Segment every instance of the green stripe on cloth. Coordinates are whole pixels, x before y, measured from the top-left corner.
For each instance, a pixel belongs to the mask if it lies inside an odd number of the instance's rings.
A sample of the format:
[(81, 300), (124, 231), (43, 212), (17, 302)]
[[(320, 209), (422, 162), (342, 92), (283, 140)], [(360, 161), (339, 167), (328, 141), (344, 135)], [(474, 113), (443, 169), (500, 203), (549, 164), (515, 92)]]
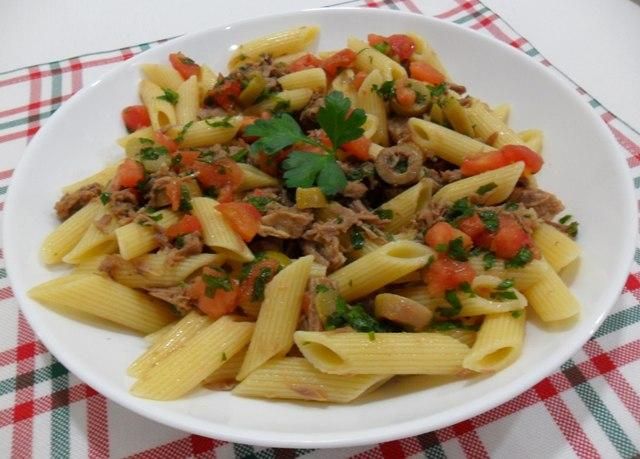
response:
[(638, 322), (640, 322), (640, 304), (632, 307), (612, 314), (607, 317), (591, 339), (597, 339), (610, 333), (614, 332)]
[(59, 377), (67, 374), (68, 370), (60, 363), (56, 361), (56, 362), (48, 366), (40, 368), (34, 371), (26, 373), (0, 381), (0, 395), (4, 395), (8, 393), (13, 392), (27, 385), (31, 386), (48, 380), (54, 380)]
[(3, 279), (7, 277), (6, 269), (4, 268), (0, 268), (0, 279)]
[[(58, 62), (50, 63), (50, 68), (52, 72), (51, 85), (51, 99), (54, 100), (58, 97), (62, 96), (62, 76), (60, 71), (60, 66)], [(52, 110), (56, 110), (61, 106), (61, 101), (60, 101), (52, 105)]]
[(473, 19), (474, 19), (483, 14), (490, 11), (488, 7), (483, 7), (472, 13), (457, 19), (453, 21), (454, 23), (459, 24), (463, 24)]
[(2, 186), (4, 187), (0, 187), (0, 195), (4, 195), (6, 192), (8, 188), (8, 186)]
[[(59, 394), (53, 398), (54, 407), (51, 412), (50, 453), (51, 457), (67, 457), (70, 452), (70, 426), (69, 387), (69, 375), (65, 368), (65, 373), (59, 377), (52, 379), (52, 394)], [(54, 365), (62, 365), (51, 356)]]
[(2, 130), (10, 128), (27, 124), (34, 121), (34, 117), (36, 121), (45, 119), (49, 117), (56, 111), (57, 106), (56, 108), (44, 112), (40, 112), (38, 115), (25, 117), (17, 119), (4, 123), (0, 123), (0, 130)]

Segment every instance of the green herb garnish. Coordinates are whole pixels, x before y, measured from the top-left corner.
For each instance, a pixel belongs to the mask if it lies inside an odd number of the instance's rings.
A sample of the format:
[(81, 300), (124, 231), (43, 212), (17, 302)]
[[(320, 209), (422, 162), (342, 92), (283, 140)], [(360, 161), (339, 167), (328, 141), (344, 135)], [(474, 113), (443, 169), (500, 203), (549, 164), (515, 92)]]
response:
[(387, 55), (391, 47), (390, 47), (389, 43), (385, 42), (381, 42), (374, 45), (372, 47), (383, 54)]
[(395, 95), (395, 83), (392, 79), (384, 82), (380, 85), (372, 84), (371, 91), (376, 93), (380, 96), (386, 101), (391, 100)]
[(361, 305), (349, 306), (341, 296), (336, 301), (336, 309), (327, 319), (325, 326), (325, 330), (330, 330), (344, 326), (350, 326), (355, 330), (359, 332), (381, 332), (386, 330), (377, 320), (367, 313)]
[(474, 207), (471, 203), (468, 198), (463, 198), (454, 202), (448, 210), (445, 215), (445, 219), (450, 222), (453, 222), (460, 219), (472, 216), (474, 213)]
[(315, 293), (324, 293), (330, 291), (331, 289), (327, 286), (323, 284), (317, 284), (315, 288)]
[(190, 121), (184, 125), (180, 131), (178, 135), (174, 140), (178, 143), (181, 143), (184, 139), (184, 137), (189, 128), (193, 125), (194, 121)]
[(184, 212), (187, 212), (192, 210), (191, 200), (191, 196), (188, 188), (184, 185), (181, 186), (181, 191), (179, 209), (180, 210)]
[(448, 253), (449, 257), (455, 260), (460, 261), (468, 261), (468, 254), (464, 246), (463, 237), (458, 237), (449, 242), (448, 249)]
[(392, 209), (378, 209), (374, 211), (374, 214), (378, 216), (381, 219), (385, 220), (389, 220), (393, 219), (394, 215), (394, 213)]
[(486, 210), (488, 211), (479, 211), (478, 214), (484, 224), (485, 227), (489, 232), (494, 233), (498, 230), (499, 226), (499, 221), (498, 216), (496, 212)]
[(159, 146), (155, 147), (148, 147), (142, 148), (139, 152), (139, 156), (142, 161), (151, 161), (159, 159), (159, 157), (168, 154), (168, 149), (163, 146)]
[(238, 151), (232, 155), (230, 157), (236, 162), (245, 162), (246, 159), (249, 153), (248, 149), (245, 148)]
[(446, 308), (440, 308), (439, 310), (442, 315), (446, 317), (452, 317), (458, 315), (462, 308), (462, 305), (455, 291), (456, 290), (447, 290), (444, 296), (446, 300), (450, 305), (452, 307)]
[(486, 252), (482, 258), (483, 262), (483, 267), (485, 271), (489, 270), (495, 266), (496, 258), (495, 254), (491, 252)]
[(225, 273), (223, 276), (219, 277), (206, 274), (202, 274), (202, 279), (205, 284), (205, 295), (211, 299), (214, 295), (216, 290), (221, 289), (225, 291), (231, 291), (233, 288), (229, 276)]
[(111, 194), (110, 192), (102, 192), (99, 197), (100, 200), (103, 205), (107, 205), (110, 202)]
[(274, 202), (272, 198), (265, 196), (251, 196), (247, 198), (246, 197), (246, 201), (251, 204), (255, 207), (261, 212), (266, 212), (266, 207), (269, 203)]
[(481, 186), (476, 190), (476, 194), (483, 195), (497, 187), (497, 184), (494, 182), (490, 182), (490, 183)]
[(357, 227), (353, 227), (350, 234), (351, 244), (354, 250), (359, 250), (363, 248), (365, 243), (364, 233), (361, 228)]
[(533, 259), (533, 252), (527, 247), (522, 247), (518, 252), (516, 256), (510, 259), (505, 262), (505, 267), (510, 268), (519, 268), (524, 266), (528, 263)]
[(512, 317), (517, 319), (518, 318), (522, 316), (522, 310), (513, 310), (515, 311), (511, 311), (511, 313)]
[(231, 118), (231, 116), (227, 116), (222, 119), (223, 120), (212, 121), (212, 119), (206, 119), (204, 120), (206, 124), (210, 127), (215, 128), (226, 128), (233, 127), (233, 126), (229, 121)]
[(274, 274), (272, 269), (266, 267), (261, 269), (258, 275), (255, 280), (251, 297), (251, 301), (260, 301), (264, 300), (264, 293), (266, 285), (270, 281)]
[(173, 105), (174, 105), (178, 102), (179, 98), (179, 94), (175, 91), (169, 88), (163, 88), (163, 90), (164, 94), (162, 96), (158, 96), (157, 99), (164, 100), (168, 102)]

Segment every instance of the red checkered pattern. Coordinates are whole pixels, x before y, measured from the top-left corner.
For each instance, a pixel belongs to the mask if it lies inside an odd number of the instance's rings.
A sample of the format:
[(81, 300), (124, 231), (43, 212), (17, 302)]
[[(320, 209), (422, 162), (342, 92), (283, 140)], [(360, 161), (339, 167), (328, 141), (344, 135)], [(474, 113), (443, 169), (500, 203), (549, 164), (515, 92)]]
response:
[[(7, 280), (2, 253), (0, 248), (0, 454), (7, 457), (66, 456), (162, 458), (167, 457), (266, 457), (283, 458), (306, 457), (401, 458), (413, 456), (442, 457), (640, 457), (640, 250), (636, 249), (635, 261), (623, 292), (612, 312), (594, 336), (576, 355), (553, 374), (516, 398), (488, 412), (446, 428), (414, 437), (370, 446), (328, 451), (270, 449), (230, 443), (183, 433), (146, 420), (115, 405), (70, 374), (37, 340), (18, 308)], [(156, 44), (151, 43), (130, 48), (79, 57), (0, 74), (0, 217), (12, 171), (24, 150), (27, 142), (52, 113), (74, 93), (118, 63)], [(492, 11), (478, 1), (446, 0), (435, 2), (404, 0), (369, 1), (360, 6), (396, 9), (430, 15), (465, 26), (509, 44), (551, 69), (557, 71), (525, 38), (520, 36)], [(633, 175), (636, 189), (640, 188), (640, 136), (577, 86), (576, 91), (596, 110), (621, 146)]]

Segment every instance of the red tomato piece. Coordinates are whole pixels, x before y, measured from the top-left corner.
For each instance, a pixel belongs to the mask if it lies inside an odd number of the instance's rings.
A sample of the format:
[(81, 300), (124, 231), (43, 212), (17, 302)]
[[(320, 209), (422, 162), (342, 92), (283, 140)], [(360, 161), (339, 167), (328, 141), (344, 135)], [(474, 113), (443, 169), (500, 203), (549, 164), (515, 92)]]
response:
[(172, 139), (163, 133), (159, 131), (154, 131), (154, 141), (158, 144), (165, 147), (171, 153), (175, 152), (178, 147), (177, 143)]
[(399, 59), (404, 60), (409, 59), (412, 55), (416, 49), (416, 45), (414, 41), (408, 36), (403, 34), (395, 34), (388, 37), (386, 41), (389, 43), (393, 52)]
[(238, 299), (238, 303), (241, 308), (254, 305), (261, 302), (261, 299), (253, 300), (254, 296), (256, 281), (257, 278), (262, 275), (264, 270), (271, 270), (267, 278), (263, 279), (267, 282), (273, 278), (277, 272), (280, 266), (276, 260), (270, 259), (263, 259), (253, 264), (247, 276), (240, 284)]
[(428, 84), (437, 85), (443, 83), (445, 80), (445, 76), (432, 66), (425, 62), (421, 61), (412, 61), (409, 68), (411, 78), (428, 83)]
[(543, 164), (543, 160), (540, 155), (526, 146), (516, 145), (507, 145), (498, 150), (470, 157), (465, 159), (461, 166), (462, 175), (469, 176), (496, 169), (521, 161), (525, 162), (525, 171), (529, 173), (535, 173), (539, 171)]
[(463, 232), (455, 228), (447, 222), (442, 221), (431, 226), (425, 235), (425, 243), (432, 248), (437, 250), (443, 246), (447, 246), (452, 241), (458, 238), (462, 238), (464, 247), (467, 248), (471, 247), (472, 243), (471, 238)]
[(482, 234), (486, 232), (485, 226), (480, 217), (476, 213), (473, 216), (463, 219), (458, 222), (458, 228), (470, 237), (477, 246), (477, 240)]
[(339, 70), (351, 67), (357, 56), (355, 52), (351, 49), (345, 48), (329, 57), (322, 62), (322, 67), (325, 71), (330, 79), (331, 78), (335, 77)]
[(219, 106), (225, 110), (228, 111), (234, 108), (238, 97), (242, 91), (242, 87), (240, 81), (227, 79), (209, 91), (207, 98), (211, 98)]
[(190, 214), (185, 214), (179, 222), (171, 226), (165, 231), (165, 235), (170, 239), (174, 239), (180, 236), (202, 230), (202, 228), (198, 218)]
[(367, 38), (368, 40), (369, 45), (373, 47), (374, 46), (378, 44), (384, 43), (388, 42), (387, 41), (386, 37), (380, 35), (374, 34), (368, 34)]
[(439, 296), (443, 295), (445, 291), (455, 289), (465, 282), (471, 283), (476, 275), (472, 266), (467, 262), (461, 262), (452, 260), (444, 255), (433, 261), (423, 274), (423, 279), (427, 286), (428, 293), (433, 296)]
[(187, 151), (181, 150), (172, 154), (172, 158), (180, 157), (179, 164), (188, 168), (192, 168), (200, 155), (200, 151), (185, 150)]
[(236, 202), (228, 202), (217, 205), (217, 210), (225, 216), (236, 233), (246, 242), (250, 242), (255, 236), (259, 230), (261, 215), (255, 206), (248, 203)]
[(290, 64), (288, 68), (288, 72), (291, 73), (307, 69), (320, 67), (323, 61), (312, 54), (305, 54), (294, 61)]
[(132, 105), (124, 108), (121, 114), (123, 121), (128, 132), (132, 132), (145, 127), (151, 126), (150, 118), (147, 110), (144, 105)]
[(169, 58), (170, 62), (174, 69), (178, 71), (182, 77), (186, 80), (192, 76), (196, 76), (196, 77), (200, 75), (200, 66), (190, 58), (186, 56), (181, 52), (176, 53), (170, 53)]
[(116, 189), (127, 188), (135, 188), (144, 178), (144, 168), (141, 164), (127, 157), (119, 167), (114, 178), (114, 185)]
[(544, 162), (544, 161), (541, 155), (524, 145), (506, 145), (501, 148), (501, 151), (507, 163), (510, 164), (520, 161), (525, 162), (525, 171), (534, 174), (540, 171)]
[(366, 161), (371, 159), (369, 153), (369, 149), (372, 143), (370, 139), (364, 136), (361, 137), (352, 141), (345, 143), (341, 147), (345, 152), (354, 157), (362, 161)]
[(165, 192), (171, 204), (171, 210), (175, 211), (179, 210), (180, 206), (181, 196), (181, 184), (179, 180), (175, 179), (169, 182), (165, 188)]
[(406, 80), (404, 81), (398, 80), (395, 85), (395, 96), (397, 101), (401, 106), (406, 107), (411, 107), (415, 103), (416, 97), (416, 92), (412, 89), (406, 86)]
[(221, 269), (213, 269), (205, 266), (202, 275), (196, 278), (190, 288), (188, 293), (190, 297), (197, 300), (198, 308), (212, 319), (216, 319), (224, 315), (231, 313), (237, 307), (238, 285), (238, 281), (230, 278), (226, 272)]
[(194, 170), (198, 172), (197, 179), (205, 188), (213, 187), (220, 188), (228, 187), (234, 190), (239, 186), (243, 179), (243, 172), (234, 160), (227, 158), (223, 158), (213, 162), (210, 164), (199, 161), (195, 161), (193, 165)]
[(368, 73), (364, 71), (359, 71), (354, 77), (353, 84), (356, 90), (358, 90), (368, 75)]
[(530, 247), (533, 245), (532, 240), (528, 233), (527, 234), (514, 217), (507, 215), (500, 215), (499, 220), (500, 226), (491, 243), (491, 249), (499, 258), (509, 259), (515, 257), (522, 247)]

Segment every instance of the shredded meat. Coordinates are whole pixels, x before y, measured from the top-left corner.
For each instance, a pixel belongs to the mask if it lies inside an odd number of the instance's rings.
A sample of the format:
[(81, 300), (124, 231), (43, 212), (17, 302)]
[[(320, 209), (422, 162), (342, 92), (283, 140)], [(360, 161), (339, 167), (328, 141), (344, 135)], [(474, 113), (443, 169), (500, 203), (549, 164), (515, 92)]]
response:
[(268, 204), (267, 213), (261, 219), (260, 227), (258, 233), (261, 236), (271, 236), (282, 239), (296, 239), (301, 237), (304, 232), (314, 219), (313, 213), (306, 211), (302, 211), (292, 207), (288, 207), (275, 203)]
[(349, 181), (346, 186), (342, 192), (342, 194), (346, 197), (354, 199), (359, 199), (363, 197), (367, 192), (368, 188), (365, 184), (360, 181)]
[(203, 249), (203, 242), (199, 231), (195, 231), (197, 232), (189, 233), (181, 237), (181, 247), (171, 251), (168, 259), (168, 263), (171, 264), (182, 260), (190, 256), (202, 253)]
[(76, 212), (80, 210), (94, 198), (98, 196), (102, 193), (102, 186), (97, 183), (92, 183), (73, 192), (65, 194), (55, 205), (55, 209), (59, 219), (64, 221)]
[(553, 219), (558, 213), (565, 209), (561, 201), (552, 194), (539, 189), (516, 187), (508, 199), (508, 201), (519, 203), (522, 203), (525, 207), (530, 208), (535, 210), (539, 218), (546, 221)]
[(179, 314), (184, 315), (192, 309), (189, 296), (187, 295), (186, 286), (172, 286), (174, 287), (160, 288), (151, 288), (147, 289), (147, 293), (152, 296), (167, 302), (174, 306)]
[(228, 115), (227, 111), (219, 107), (207, 107), (199, 109), (198, 114), (199, 119), (205, 119), (219, 117), (224, 117)]
[(410, 131), (408, 127), (408, 118), (402, 117), (392, 117), (388, 119), (388, 127), (389, 133), (393, 143), (404, 143), (410, 141), (411, 137)]
[(453, 169), (451, 170), (447, 170), (440, 172), (440, 176), (442, 184), (446, 184), (454, 182), (462, 179), (463, 177), (462, 173), (460, 169)]
[(119, 269), (123, 269), (128, 263), (127, 261), (123, 259), (120, 255), (106, 255), (99, 266), (98, 270), (106, 273), (109, 277), (114, 278), (116, 273)]
[(378, 174), (382, 180), (391, 185), (405, 185), (414, 183), (418, 181), (423, 162), (423, 158), (422, 153), (412, 144), (406, 143), (382, 149), (375, 160), (375, 167)]
[(318, 241), (309, 242), (307, 241), (303, 242), (302, 247), (303, 252), (307, 255), (313, 255), (317, 263), (327, 266), (330, 271), (333, 271), (341, 267), (347, 261), (340, 246), (340, 240), (336, 237), (330, 237), (324, 238), (320, 236)]
[(306, 106), (301, 112), (299, 117), (300, 121), (300, 125), (307, 130), (313, 129), (318, 127), (317, 119), (317, 115), (319, 111), (324, 105), (324, 98), (321, 93), (316, 92), (312, 96), (309, 102)]
[(110, 224), (113, 219), (113, 216), (109, 214), (105, 214), (93, 223), (96, 228), (103, 233), (108, 233)]
[(136, 217), (136, 209), (138, 206), (138, 200), (135, 194), (130, 189), (123, 189), (125, 190), (116, 191), (111, 194), (110, 202), (111, 206), (111, 213), (118, 221), (122, 225), (130, 222)]

